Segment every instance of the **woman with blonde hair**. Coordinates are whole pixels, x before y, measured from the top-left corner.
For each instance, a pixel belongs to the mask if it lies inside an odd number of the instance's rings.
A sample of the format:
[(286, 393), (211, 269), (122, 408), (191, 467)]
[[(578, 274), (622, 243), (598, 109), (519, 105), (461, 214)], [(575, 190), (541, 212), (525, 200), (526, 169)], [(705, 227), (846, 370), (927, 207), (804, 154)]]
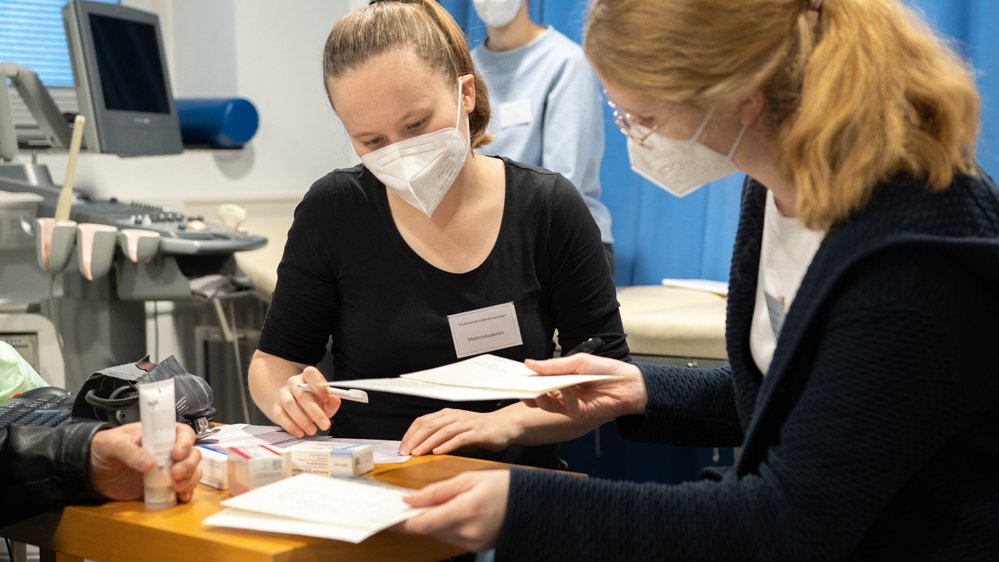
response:
[(901, 0), (595, 0), (588, 16), (584, 47), (607, 90), (636, 171), (678, 195), (737, 170), (747, 174), (732, 261), (726, 335), (730, 366), (713, 370), (631, 365), (588, 355), (527, 364), (543, 374), (604, 373), (618, 377), (544, 396), (533, 405), (579, 419), (617, 419), (619, 430), (632, 438), (677, 444), (742, 447), (735, 466), (677, 486), (625, 483), (518, 470), (470, 474), (426, 488), (407, 499), (414, 506), (436, 506), (400, 525), (404, 531), (431, 534), (476, 550), (498, 545), (497, 559), (526, 560), (979, 560), (999, 558), (999, 354), (994, 323), (999, 316), (999, 190), (974, 159), (979, 103), (971, 72)]
[(559, 462), (555, 442), (580, 435), (594, 426), (516, 403), (456, 402), (372, 392), (368, 404), (341, 401), (327, 390), (325, 376), (315, 368), (332, 337), (333, 379), (340, 380), (391, 376), (436, 367), (487, 352), (515, 360), (550, 358), (554, 352), (553, 332), (566, 350), (597, 335), (607, 343), (600, 353), (620, 359), (629, 358), (613, 284), (596, 224), (573, 186), (560, 175), (506, 159), (484, 156), (471, 150), (488, 142), (489, 103), (459, 26), (434, 0), (378, 1), (350, 13), (333, 25), (323, 52), (323, 77), (328, 97), (362, 163), (350, 169), (335, 170), (317, 181), (298, 206), (279, 268), (276, 288), (249, 371), (250, 390), (257, 405), (275, 422), (297, 437), (327, 430), (334, 436), (402, 440), (401, 454), (465, 452), (517, 463), (553, 467)]

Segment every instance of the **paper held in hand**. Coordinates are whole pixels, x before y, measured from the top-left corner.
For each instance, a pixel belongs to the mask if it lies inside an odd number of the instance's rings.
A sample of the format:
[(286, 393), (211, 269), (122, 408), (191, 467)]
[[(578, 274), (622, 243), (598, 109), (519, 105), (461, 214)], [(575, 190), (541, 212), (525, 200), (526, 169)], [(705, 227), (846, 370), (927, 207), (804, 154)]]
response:
[(311, 474), (301, 474), (250, 491), (223, 501), (223, 505), (229, 508), (210, 516), (203, 521), (205, 525), (320, 537), (358, 543), (375, 533), (422, 512), (425, 508), (412, 508), (401, 499), (414, 491), (371, 480), (354, 478), (333, 478)]
[(485, 354), (440, 367), (401, 375), (397, 378), (363, 379), (330, 382), (331, 386), (360, 389), (418, 396), (453, 401), (474, 401), (534, 398), (550, 391), (588, 382), (612, 378), (608, 375), (564, 375), (542, 376), (532, 371), (523, 363), (489, 354)]

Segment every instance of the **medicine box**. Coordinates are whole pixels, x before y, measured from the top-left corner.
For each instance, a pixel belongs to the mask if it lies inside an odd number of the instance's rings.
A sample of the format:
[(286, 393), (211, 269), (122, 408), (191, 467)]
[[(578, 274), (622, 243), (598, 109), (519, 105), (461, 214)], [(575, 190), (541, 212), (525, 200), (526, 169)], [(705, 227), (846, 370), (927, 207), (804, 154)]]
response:
[(202, 471), (201, 483), (220, 490), (224, 490), (228, 489), (228, 472), (227, 463), (228, 453), (224, 448), (205, 445), (198, 445), (202, 457), (200, 463), (200, 467)]
[(373, 450), (372, 445), (364, 444), (346, 444), (334, 442), (306, 442), (289, 447), (285, 450), (290, 456), (293, 474), (303, 473), (303, 472), (329, 476), (356, 476), (369, 472), (374, 469)]
[(235, 496), (256, 488), (291, 476), (291, 466), (288, 456), (283, 452), (265, 445), (248, 445), (228, 448), (228, 482), (230, 494)]

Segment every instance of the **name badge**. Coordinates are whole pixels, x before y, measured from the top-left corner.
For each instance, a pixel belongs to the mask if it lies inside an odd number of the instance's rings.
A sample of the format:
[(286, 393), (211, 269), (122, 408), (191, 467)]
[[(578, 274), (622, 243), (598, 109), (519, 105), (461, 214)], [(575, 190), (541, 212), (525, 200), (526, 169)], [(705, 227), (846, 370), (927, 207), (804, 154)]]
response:
[(515, 309), (513, 302), (447, 316), (457, 357), (461, 358), (520, 345), (523, 343)]
[(522, 124), (526, 124), (531, 122), (533, 116), (530, 101), (526, 99), (504, 103), (499, 106), (499, 120), (501, 128), (505, 128)]
[(771, 326), (774, 337), (778, 340), (785, 318), (785, 310), (783, 298), (775, 297), (764, 291), (765, 303), (767, 308)]

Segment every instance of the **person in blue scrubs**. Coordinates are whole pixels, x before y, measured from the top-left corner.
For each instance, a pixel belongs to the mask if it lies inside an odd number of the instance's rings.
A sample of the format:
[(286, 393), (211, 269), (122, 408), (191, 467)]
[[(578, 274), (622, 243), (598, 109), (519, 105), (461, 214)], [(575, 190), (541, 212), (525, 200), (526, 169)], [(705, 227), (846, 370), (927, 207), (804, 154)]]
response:
[(578, 189), (599, 228), (609, 263), (614, 268), (610, 210), (601, 202), (600, 166), (604, 148), (604, 136), (602, 104), (598, 80), (580, 46), (552, 27), (539, 25), (530, 19), (526, 0), (474, 0), (475, 11), (487, 25), (488, 37), (470, 53), (488, 88), (490, 105), (494, 113), (487, 130), (495, 139), (483, 151), (561, 173)]

